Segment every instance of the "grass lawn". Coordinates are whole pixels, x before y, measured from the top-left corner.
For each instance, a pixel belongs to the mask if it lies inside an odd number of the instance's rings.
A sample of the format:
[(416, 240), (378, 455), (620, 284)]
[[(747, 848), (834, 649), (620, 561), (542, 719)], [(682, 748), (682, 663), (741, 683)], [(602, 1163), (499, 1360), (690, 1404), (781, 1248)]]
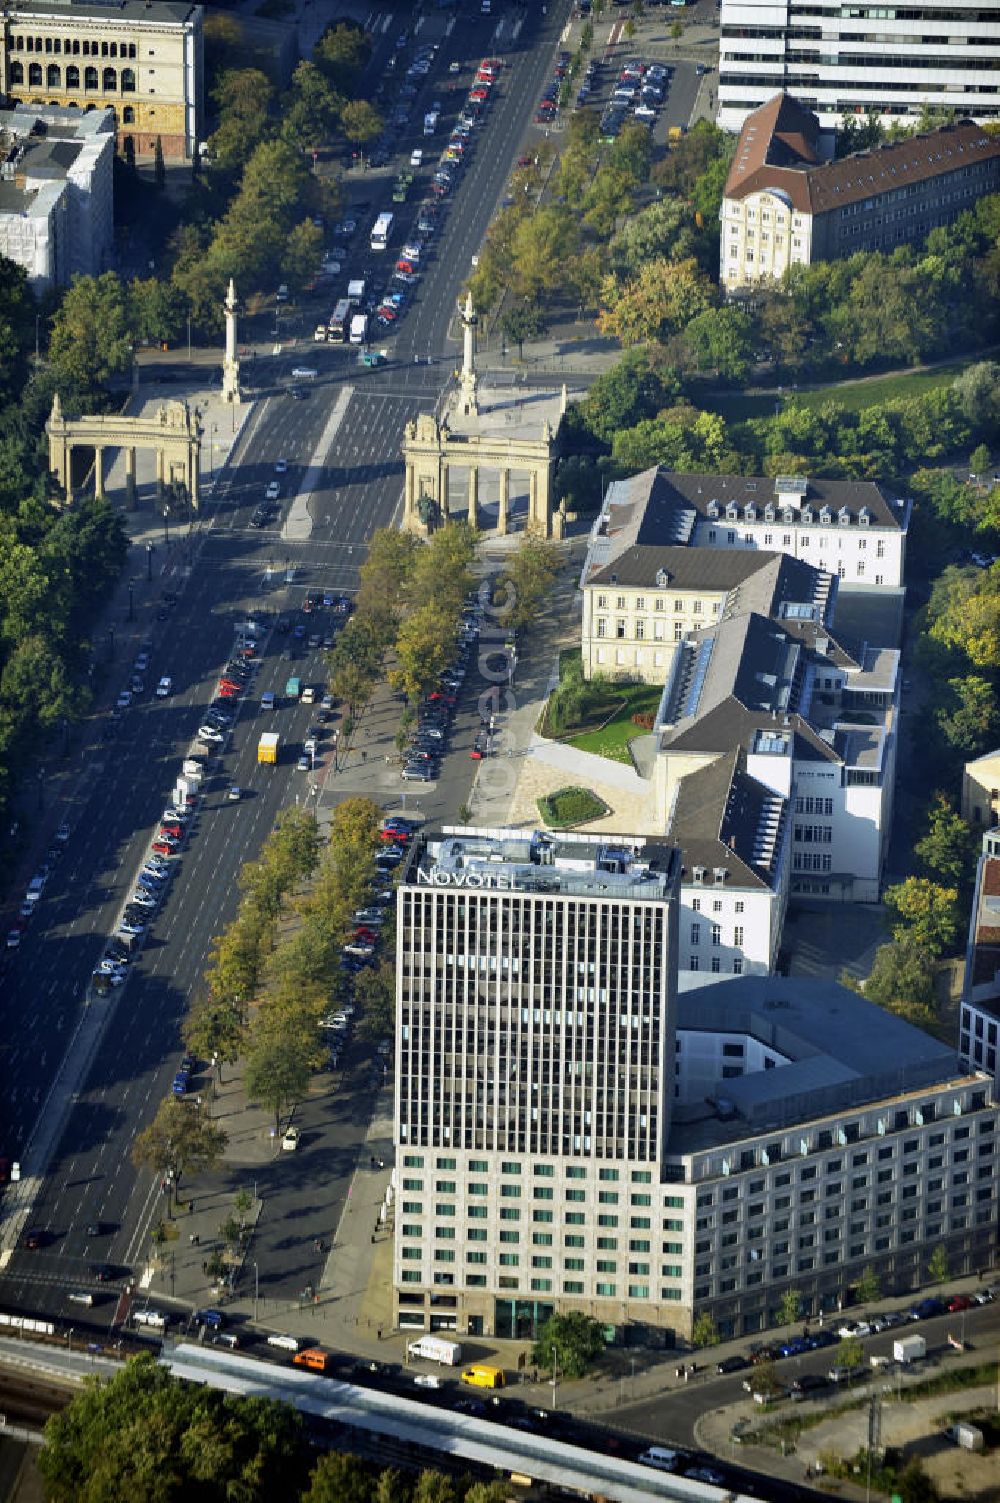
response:
[(617, 697), (624, 701), (621, 707), (602, 728), (588, 731), (568, 738), (568, 744), (582, 750), (627, 764), (631, 762), (628, 745), (635, 737), (648, 733), (632, 722), (632, 715), (638, 713), (655, 714), (662, 694), (662, 686), (639, 684), (614, 686)]
[(539, 812), (545, 824), (551, 828), (568, 828), (601, 818), (609, 812), (607, 805), (589, 789), (571, 786), (556, 791), (549, 795), (537, 800)]
[[(898, 397), (909, 398), (923, 395), (933, 389), (948, 385), (972, 362), (958, 361), (931, 370), (831, 383), (808, 390), (796, 390), (786, 385), (782, 389), (783, 401), (792, 398), (800, 405), (811, 410), (817, 410), (831, 400), (851, 411), (858, 411), (869, 406), (880, 405)], [(775, 392), (751, 392), (719, 393), (706, 404), (709, 410), (716, 411), (730, 423), (756, 418), (774, 416), (778, 399)]]

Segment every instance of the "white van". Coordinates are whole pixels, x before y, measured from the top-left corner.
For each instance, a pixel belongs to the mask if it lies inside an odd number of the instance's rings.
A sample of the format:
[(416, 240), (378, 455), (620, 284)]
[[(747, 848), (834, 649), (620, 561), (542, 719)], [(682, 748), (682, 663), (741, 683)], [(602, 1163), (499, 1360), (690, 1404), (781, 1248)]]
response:
[(687, 1458), (679, 1451), (657, 1446), (652, 1446), (637, 1457), (638, 1463), (669, 1472), (676, 1472), (678, 1465)]
[(169, 1316), (158, 1310), (151, 1308), (146, 1308), (134, 1311), (133, 1318), (136, 1325), (157, 1329), (165, 1329), (169, 1321)]
[(291, 372), (292, 378), (297, 380), (304, 379), (312, 379), (316, 378), (318, 373), (315, 368), (303, 367), (296, 367)]
[(288, 1334), (273, 1334), (267, 1338), (267, 1345), (296, 1354), (306, 1343), (298, 1338)]
[(67, 1300), (72, 1303), (88, 1307), (92, 1307), (94, 1303), (94, 1296), (88, 1291), (72, 1291), (67, 1294)]

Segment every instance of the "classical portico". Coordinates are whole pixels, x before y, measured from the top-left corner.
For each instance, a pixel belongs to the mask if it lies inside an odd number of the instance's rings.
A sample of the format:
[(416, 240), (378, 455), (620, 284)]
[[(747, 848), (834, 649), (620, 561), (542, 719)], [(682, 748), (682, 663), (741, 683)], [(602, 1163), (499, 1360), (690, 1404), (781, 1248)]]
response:
[(485, 387), (475, 367), (474, 336), (476, 317), (470, 295), (462, 308), (463, 362), (456, 386), (441, 418), (425, 412), (405, 424), (404, 434), (405, 483), (403, 529), (424, 535), (456, 516), (452, 471), (466, 472), (467, 520), (477, 531), (489, 531), (482, 479), (497, 476), (495, 532), (504, 536), (515, 529), (511, 477), (527, 475), (528, 506), (525, 527), (529, 533), (544, 537), (562, 537), (564, 522), (562, 513), (553, 511), (552, 492), (559, 426), (567, 404), (567, 391)]
[(47, 424), (50, 472), (68, 501), (72, 496), (72, 457), (74, 448), (82, 446), (94, 449), (94, 493), (99, 499), (104, 497), (104, 450), (122, 449), (124, 456), (128, 506), (135, 505), (136, 448), (154, 448), (156, 455), (157, 498), (162, 500), (170, 488), (182, 486), (193, 510), (199, 510), (199, 472), (202, 429), (198, 413), (184, 401), (168, 401), (158, 406), (152, 417), (132, 417), (120, 414), (85, 416), (68, 420), (63, 414), (57, 392)]

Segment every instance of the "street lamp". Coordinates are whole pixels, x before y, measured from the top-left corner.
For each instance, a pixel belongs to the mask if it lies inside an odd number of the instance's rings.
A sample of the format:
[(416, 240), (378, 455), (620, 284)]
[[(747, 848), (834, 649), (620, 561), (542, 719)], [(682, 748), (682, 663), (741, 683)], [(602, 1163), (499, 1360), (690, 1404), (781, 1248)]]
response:
[(169, 518), (169, 507), (164, 504), (162, 515), (163, 515), (164, 535), (164, 542), (165, 546), (169, 546), (168, 518)]
[(255, 1260), (253, 1263), (254, 1275), (254, 1312), (253, 1317), (255, 1324), (258, 1319), (259, 1293), (259, 1274), (258, 1265)]
[(552, 1377), (551, 1381), (552, 1389), (552, 1409), (555, 1410), (556, 1406), (558, 1376), (557, 1371), (557, 1348), (554, 1343), (551, 1348), (552, 1356)]
[(147, 542), (146, 547), (147, 575), (147, 582), (152, 582), (152, 565), (153, 545)]

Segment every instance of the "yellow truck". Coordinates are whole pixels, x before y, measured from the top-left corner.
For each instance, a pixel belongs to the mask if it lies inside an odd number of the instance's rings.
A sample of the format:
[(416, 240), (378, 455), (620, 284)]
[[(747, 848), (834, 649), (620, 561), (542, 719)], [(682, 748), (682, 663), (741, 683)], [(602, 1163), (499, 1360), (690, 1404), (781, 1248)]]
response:
[(505, 1375), (504, 1370), (491, 1366), (477, 1364), (463, 1371), (461, 1375), (461, 1382), (469, 1386), (491, 1388), (500, 1388), (505, 1386)]
[(257, 760), (259, 764), (276, 765), (278, 761), (279, 747), (279, 734), (275, 732), (266, 732), (261, 735), (258, 746)]

